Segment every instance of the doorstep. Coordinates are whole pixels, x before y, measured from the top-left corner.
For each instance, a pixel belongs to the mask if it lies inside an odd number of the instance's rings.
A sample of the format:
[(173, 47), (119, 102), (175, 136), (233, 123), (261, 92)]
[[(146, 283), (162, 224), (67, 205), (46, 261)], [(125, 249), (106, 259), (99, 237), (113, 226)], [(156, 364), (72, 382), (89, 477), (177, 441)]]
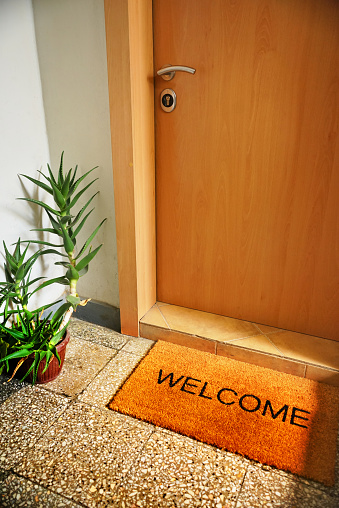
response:
[(270, 326), (258, 324), (163, 303), (158, 301), (140, 321), (140, 336), (153, 340), (162, 340), (211, 353), (282, 372), (337, 386), (339, 386), (339, 342), (331, 340), (279, 329)]

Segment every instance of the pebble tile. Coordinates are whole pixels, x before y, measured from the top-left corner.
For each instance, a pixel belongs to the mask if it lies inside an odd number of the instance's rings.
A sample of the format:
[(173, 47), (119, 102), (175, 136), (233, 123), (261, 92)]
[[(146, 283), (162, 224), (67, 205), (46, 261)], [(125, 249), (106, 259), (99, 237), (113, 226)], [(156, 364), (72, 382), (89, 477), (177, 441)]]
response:
[(39, 508), (82, 508), (71, 500), (56, 494), (24, 478), (21, 478), (13, 474), (9, 474), (2, 482), (0, 479), (0, 506), (3, 508), (26, 508), (30, 507)]
[(236, 508), (259, 508), (263, 507), (270, 508), (338, 508), (338, 498), (330, 495), (322, 490), (317, 489), (292, 477), (283, 476), (271, 470), (266, 470), (260, 466), (252, 465), (248, 469), (241, 491), (236, 504)]
[(75, 318), (72, 318), (68, 326), (71, 336), (81, 339), (96, 343), (108, 347), (119, 350), (127, 343), (130, 337), (121, 334), (113, 330), (97, 325), (79, 320)]
[(141, 355), (141, 357), (145, 355), (152, 347), (155, 343), (154, 341), (144, 338), (131, 338), (122, 349), (124, 351), (133, 354)]
[(1, 407), (0, 430), (0, 467), (6, 469), (10, 468), (22, 460), (28, 451), (32, 449), (50, 426), (56, 419), (67, 407), (69, 402), (66, 398), (35, 387), (29, 386), (12, 395), (4, 403)]
[(112, 498), (117, 485), (128, 472), (154, 428), (152, 426), (114, 412), (75, 402), (58, 420), (35, 446), (17, 466), (14, 472), (39, 484), (88, 507), (98, 507), (111, 506)]
[(124, 506), (128, 508), (143, 507), (147, 508), (164, 507), (209, 507), (220, 508), (233, 506), (238, 496), (248, 464), (247, 460), (241, 457), (227, 453), (191, 439), (171, 432), (159, 430), (154, 433), (146, 444), (137, 464), (132, 467), (128, 475), (119, 485), (113, 499), (116, 506)]
[(1, 375), (0, 378), (0, 405), (13, 394), (19, 390), (20, 390), (26, 386), (28, 385), (24, 382), (20, 383), (20, 381), (14, 378), (10, 382), (9, 379), (10, 376), (5, 375)]
[(142, 358), (143, 354), (137, 355), (120, 351), (105, 367), (80, 396), (79, 399), (90, 404), (105, 406), (109, 403), (117, 391), (122, 385)]
[(53, 381), (48, 384), (48, 389), (61, 394), (69, 396), (74, 396), (82, 392), (85, 388), (116, 353), (116, 350), (97, 344), (92, 343), (72, 336), (67, 347), (65, 359), (61, 374)]
[(70, 325), (71, 337), (63, 372), (54, 382), (34, 387), (16, 380), (3, 384), (7, 376), (0, 378), (0, 507), (78, 508), (101, 508), (106, 507), (129, 508), (184, 508), (188, 507), (239, 508), (275, 507), (288, 508), (339, 508), (339, 465), (337, 461), (337, 482), (333, 488), (248, 460), (177, 434), (106, 409), (106, 405), (154, 343), (150, 340), (128, 337), (96, 325), (73, 319)]

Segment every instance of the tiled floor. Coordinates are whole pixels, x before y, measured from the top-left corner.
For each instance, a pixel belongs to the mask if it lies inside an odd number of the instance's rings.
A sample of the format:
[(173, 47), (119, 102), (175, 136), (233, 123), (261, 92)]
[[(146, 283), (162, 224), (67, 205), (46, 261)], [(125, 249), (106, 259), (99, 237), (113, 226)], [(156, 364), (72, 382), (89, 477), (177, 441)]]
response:
[(228, 357), (291, 374), (334, 385), (339, 386), (339, 342), (334, 341), (279, 329), (269, 326), (258, 324), (167, 304), (158, 301), (140, 321), (140, 336), (155, 340), (160, 339)]
[(240, 456), (223, 451), (177, 434), (108, 410), (106, 406), (112, 396), (153, 344), (152, 340), (124, 336), (110, 330), (74, 319), (70, 326), (71, 336), (63, 371), (57, 379), (49, 384), (35, 387), (15, 381), (8, 384), (5, 377), (0, 378), (0, 507), (30, 507), (53, 508), (61, 507), (176, 508), (196, 507), (235, 508), (279, 507), (294, 508), (337, 508), (339, 504), (339, 462), (336, 471), (336, 485), (332, 488), (256, 463)]

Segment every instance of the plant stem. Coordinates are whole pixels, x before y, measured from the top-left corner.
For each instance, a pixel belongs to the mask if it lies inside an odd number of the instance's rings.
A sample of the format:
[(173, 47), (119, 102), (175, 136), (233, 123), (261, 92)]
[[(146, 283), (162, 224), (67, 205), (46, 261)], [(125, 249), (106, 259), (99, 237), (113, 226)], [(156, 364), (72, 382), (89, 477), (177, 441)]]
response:
[(59, 332), (67, 325), (72, 315), (74, 310), (72, 306), (66, 311), (66, 312), (60, 325), (58, 331)]

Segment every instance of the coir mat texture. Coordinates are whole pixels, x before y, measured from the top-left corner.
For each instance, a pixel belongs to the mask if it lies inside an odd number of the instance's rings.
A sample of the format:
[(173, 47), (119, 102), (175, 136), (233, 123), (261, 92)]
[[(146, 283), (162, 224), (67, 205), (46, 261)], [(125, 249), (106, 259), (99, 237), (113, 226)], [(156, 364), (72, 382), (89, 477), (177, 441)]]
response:
[(241, 454), (251, 459), (330, 485), (334, 485), (334, 479), (339, 410), (339, 392), (338, 388), (222, 357), (165, 342), (159, 341), (143, 360), (111, 401), (108, 408), (180, 433), (229, 451)]

